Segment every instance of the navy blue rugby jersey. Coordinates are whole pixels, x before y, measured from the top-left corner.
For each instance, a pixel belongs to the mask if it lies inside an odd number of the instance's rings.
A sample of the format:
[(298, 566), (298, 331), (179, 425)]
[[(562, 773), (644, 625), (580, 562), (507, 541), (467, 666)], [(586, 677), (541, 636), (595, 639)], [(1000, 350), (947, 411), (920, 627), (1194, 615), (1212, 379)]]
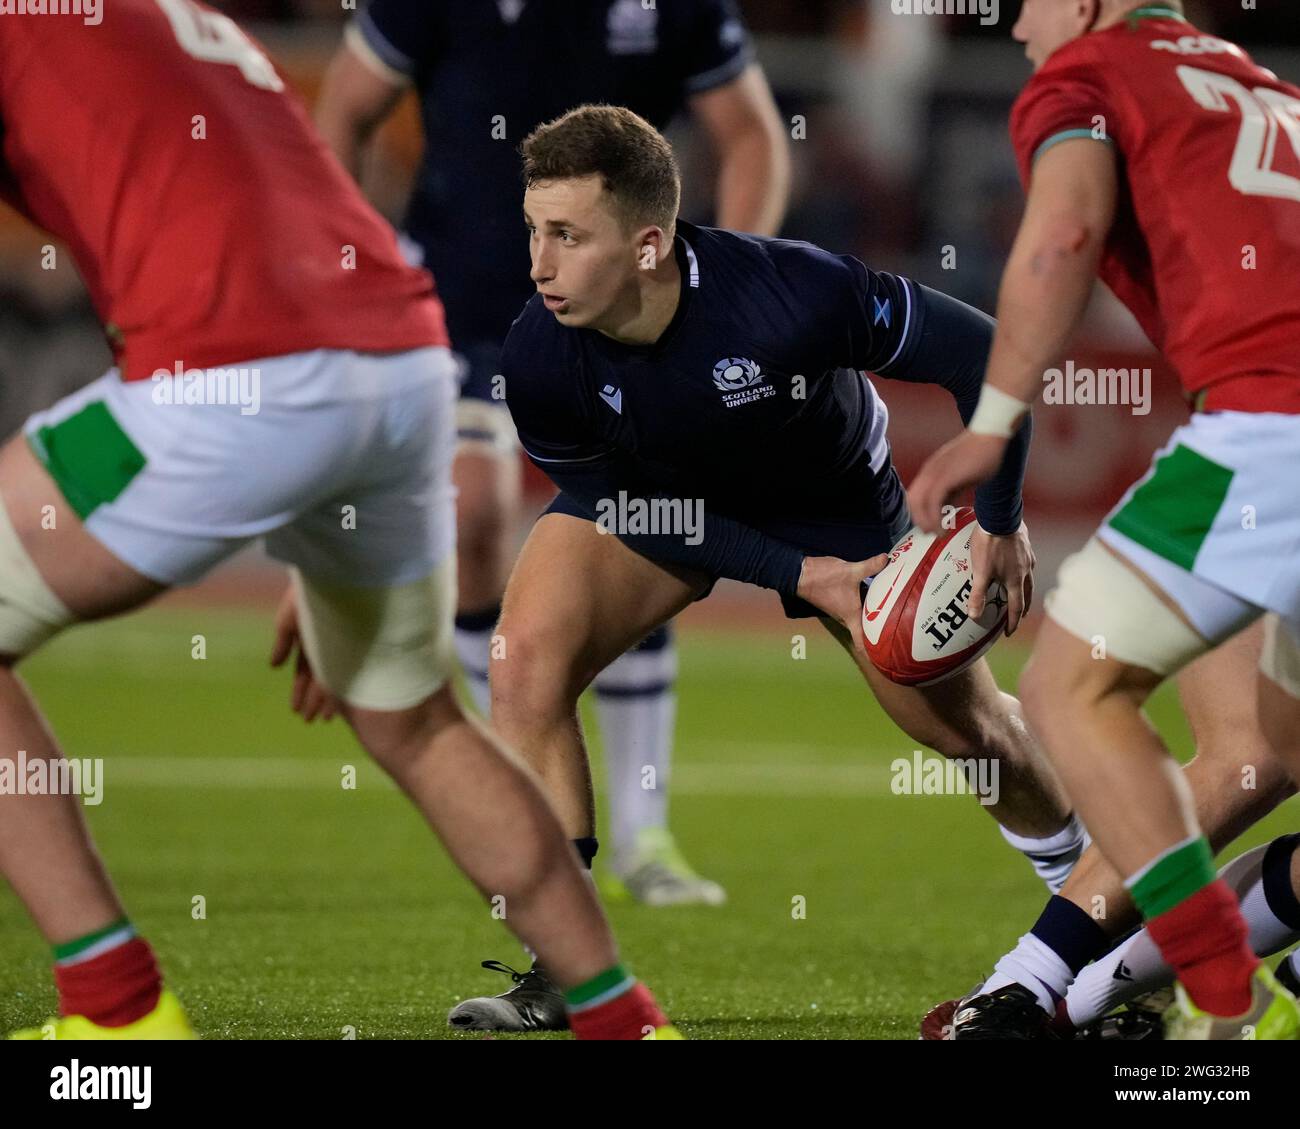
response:
[[(502, 354), (505, 396), (527, 455), (585, 512), (619, 495), (703, 500), (706, 533), (696, 546), (681, 536), (638, 534), (622, 538), (644, 555), (794, 594), (803, 555), (824, 553), (815, 530), (818, 525), (893, 527), (904, 502), (885, 436), (888, 413), (866, 374), (940, 384), (952, 391), (964, 421), (974, 412), (993, 335), (994, 320), (957, 300), (902, 277), (871, 270), (852, 256), (832, 254), (810, 244), (700, 227), (678, 220), (676, 252), (682, 279), (678, 307), (666, 331), (651, 345), (629, 347), (593, 330), (562, 326), (535, 295), (513, 323)], [(1012, 533), (1021, 521), (1020, 491), (1030, 436), (1027, 422), (1012, 442), (999, 474), (975, 493), (980, 523), (990, 533)]]
[(660, 0), (648, 7), (635, 0), (374, 0), (347, 29), (352, 46), (377, 58), (396, 77), (413, 81), (420, 99), (425, 146), (404, 226), (421, 248), (443, 299), (453, 342), (500, 341), (529, 295), (527, 240), (521, 239), (519, 144), (537, 126), (587, 102), (626, 105), (661, 130), (696, 95), (734, 80), (754, 57), (749, 36), (733, 0)]

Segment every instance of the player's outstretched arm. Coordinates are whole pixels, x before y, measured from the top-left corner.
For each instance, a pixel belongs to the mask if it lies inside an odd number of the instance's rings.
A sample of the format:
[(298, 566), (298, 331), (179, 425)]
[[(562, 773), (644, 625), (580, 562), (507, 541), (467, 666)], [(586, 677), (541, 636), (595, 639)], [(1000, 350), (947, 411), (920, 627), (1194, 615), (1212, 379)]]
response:
[(1002, 465), (1007, 445), (1036, 396), (1046, 370), (1067, 346), (1085, 312), (1104, 245), (1115, 216), (1118, 181), (1113, 148), (1090, 139), (1071, 139), (1055, 145), (1040, 157), (1033, 171), (1026, 210), (1000, 287), (997, 328), (978, 405), (966, 431), (929, 457), (907, 491), (914, 519), (925, 530), (938, 528), (944, 506), (954, 494), (989, 479)]
[[(796, 595), (804, 556), (799, 549), (743, 523), (706, 510), (701, 499), (672, 498), (664, 492), (644, 493), (628, 489), (607, 459), (562, 464), (535, 456), (524, 443), (526, 452), (561, 491), (591, 514), (599, 527), (618, 536), (630, 548), (651, 560), (692, 570), (711, 577), (724, 577), (772, 589), (790, 596)], [(630, 532), (617, 519), (635, 503), (645, 503), (646, 512), (655, 512), (656, 503), (676, 503), (675, 510), (692, 517), (689, 525), (658, 533)]]

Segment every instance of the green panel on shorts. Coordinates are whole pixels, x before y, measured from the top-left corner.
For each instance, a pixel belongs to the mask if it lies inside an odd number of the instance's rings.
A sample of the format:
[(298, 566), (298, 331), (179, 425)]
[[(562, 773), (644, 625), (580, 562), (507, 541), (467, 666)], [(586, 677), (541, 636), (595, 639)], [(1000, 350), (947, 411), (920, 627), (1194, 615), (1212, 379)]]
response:
[(1225, 498), (1234, 475), (1233, 471), (1181, 444), (1157, 461), (1154, 474), (1135, 491), (1129, 500), (1110, 521), (1111, 527), (1146, 548), (1190, 572)]
[(29, 437), (32, 448), (58, 485), (66, 500), (84, 521), (100, 504), (115, 500), (146, 464), (145, 458), (117, 422), (103, 401), (94, 401), (57, 424), (42, 427)]

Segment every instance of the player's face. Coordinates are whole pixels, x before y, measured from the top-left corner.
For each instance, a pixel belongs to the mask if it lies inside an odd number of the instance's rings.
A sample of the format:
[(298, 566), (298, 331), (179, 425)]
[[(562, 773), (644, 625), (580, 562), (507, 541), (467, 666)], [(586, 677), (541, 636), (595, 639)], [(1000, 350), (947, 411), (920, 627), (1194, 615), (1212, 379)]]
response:
[(1094, 23), (1101, 0), (1023, 0), (1020, 16), (1012, 31), (1013, 38), (1026, 45), (1026, 55), (1037, 70), (1058, 49), (1086, 32)]
[(525, 192), (524, 211), (530, 234), (531, 276), (549, 311), (564, 325), (575, 327), (596, 326), (636, 285), (638, 239), (622, 225), (598, 175), (537, 182)]

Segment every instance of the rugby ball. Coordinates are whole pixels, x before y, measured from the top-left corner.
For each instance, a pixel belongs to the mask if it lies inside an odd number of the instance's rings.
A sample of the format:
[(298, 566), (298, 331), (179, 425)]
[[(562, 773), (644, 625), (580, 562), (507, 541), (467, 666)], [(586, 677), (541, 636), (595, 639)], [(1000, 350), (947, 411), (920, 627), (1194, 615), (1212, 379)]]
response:
[(1004, 589), (996, 581), (991, 585), (984, 611), (978, 619), (971, 618), (967, 610), (973, 582), (970, 542), (976, 527), (974, 510), (962, 507), (952, 517), (953, 528), (927, 535), (914, 527), (891, 549), (889, 564), (870, 581), (864, 599), (862, 620), (867, 652), (873, 664), (891, 681), (904, 685), (924, 686), (942, 681), (970, 665), (996, 642), (1007, 623), (1007, 601)]

